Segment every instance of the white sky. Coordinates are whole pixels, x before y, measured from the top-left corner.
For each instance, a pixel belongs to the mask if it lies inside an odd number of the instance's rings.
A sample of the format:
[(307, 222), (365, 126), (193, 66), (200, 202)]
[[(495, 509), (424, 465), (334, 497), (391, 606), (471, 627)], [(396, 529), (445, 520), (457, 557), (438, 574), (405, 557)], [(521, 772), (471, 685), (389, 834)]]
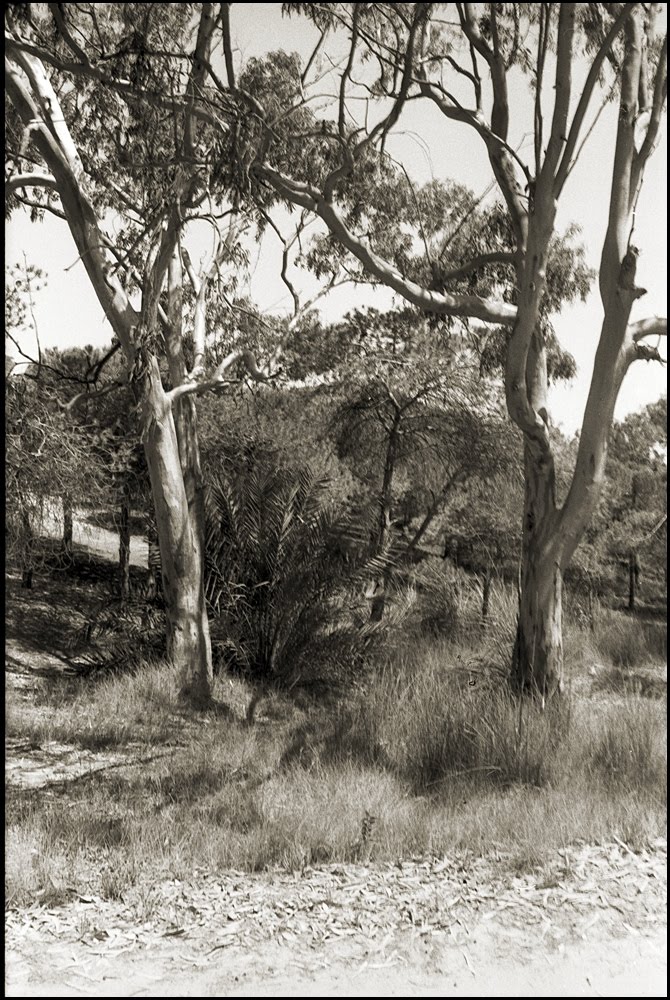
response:
[[(36, 296), (35, 310), (42, 347), (107, 344), (112, 334), (85, 274), (66, 224), (50, 216), (40, 225), (31, 224), (26, 214), (16, 212), (6, 227), (6, 266), (26, 259), (47, 272), (48, 286)], [(403, 161), (411, 177), (421, 183), (434, 177), (464, 182), (479, 194), (490, 184), (491, 173), (482, 143), (467, 127), (447, 122), (425, 101), (411, 103), (400, 120), (400, 134), (388, 145), (392, 154)], [(576, 220), (582, 227), (588, 263), (596, 268), (605, 231), (612, 162), (612, 139), (616, 122), (616, 104), (606, 108), (563, 192), (558, 215), (559, 230)], [(633, 319), (649, 315), (667, 315), (666, 269), (667, 265), (667, 141), (664, 129), (662, 140), (647, 168), (644, 187), (638, 204), (634, 241), (640, 250), (637, 280), (649, 293), (636, 303)], [(571, 384), (554, 388), (551, 395), (552, 418), (570, 434), (580, 426), (602, 318), (599, 296), (595, 287), (587, 303), (565, 309), (554, 321), (560, 341), (576, 358), (579, 373)], [(282, 19), (279, 3), (233, 5), (232, 17), (233, 35), (244, 59), (275, 48), (305, 52), (312, 37), (310, 28), (302, 18)], [(289, 311), (290, 297), (280, 278), (278, 243), (270, 233), (252, 261), (250, 295), (262, 310)], [(619, 418), (658, 398), (666, 389), (665, 369), (657, 363), (637, 362), (630, 370), (620, 394), (615, 416)], [(343, 288), (319, 304), (324, 320), (335, 320), (351, 308), (371, 302), (383, 308), (393, 300), (387, 290)], [(517, 77), (511, 81), (510, 101), (512, 112), (511, 143), (529, 156), (530, 102), (528, 81)], [(315, 287), (312, 279), (294, 271), (294, 280), (308, 292)], [(27, 335), (22, 342), (29, 353), (33, 349), (34, 339)]]

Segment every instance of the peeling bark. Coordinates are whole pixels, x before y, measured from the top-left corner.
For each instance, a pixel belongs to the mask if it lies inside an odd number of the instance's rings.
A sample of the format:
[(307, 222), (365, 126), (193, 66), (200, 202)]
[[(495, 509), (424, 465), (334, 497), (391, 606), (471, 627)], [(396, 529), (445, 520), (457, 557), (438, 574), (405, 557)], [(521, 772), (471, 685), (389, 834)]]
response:
[(562, 599), (562, 573), (558, 562), (549, 548), (539, 552), (531, 548), (527, 552), (522, 569), (523, 599), (520, 603), (519, 616), (512, 660), (512, 682), (515, 691), (539, 697), (544, 702), (563, 690)]
[(518, 625), (512, 659), (512, 685), (516, 690), (547, 700), (563, 689), (562, 617), (562, 545), (555, 499), (555, 470), (552, 456), (538, 447), (531, 439), (526, 438), (524, 452), (525, 474), (525, 490)]
[(181, 695), (195, 705), (205, 705), (210, 701), (213, 672), (209, 628), (204, 590), (204, 534), (199, 528), (197, 514), (199, 504), (195, 501), (190, 508), (181, 463), (179, 447), (173, 414), (162, 385), (157, 360), (152, 356), (146, 356), (147, 368), (142, 419), (144, 443), (154, 500), (162, 569), (162, 579), (168, 618), (167, 650), (169, 659), (178, 669), (182, 684)]

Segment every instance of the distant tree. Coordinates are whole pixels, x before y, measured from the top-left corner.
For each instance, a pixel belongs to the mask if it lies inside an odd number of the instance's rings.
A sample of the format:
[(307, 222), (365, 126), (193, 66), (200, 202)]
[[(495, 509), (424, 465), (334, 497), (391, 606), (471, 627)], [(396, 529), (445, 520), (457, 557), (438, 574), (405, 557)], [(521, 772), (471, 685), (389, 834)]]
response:
[(100, 497), (104, 489), (104, 473), (94, 449), (82, 428), (73, 425), (60, 405), (54, 383), (57, 370), (51, 366), (52, 354), (42, 350), (37, 337), (37, 360), (25, 353), (20, 346), (21, 335), (33, 324), (31, 300), (44, 276), (32, 268), (21, 268), (7, 273), (5, 318), (6, 336), (16, 351), (16, 359), (5, 379), (5, 424), (6, 434), (5, 473), (8, 552), (22, 565), (23, 586), (32, 588), (38, 557), (37, 539), (43, 532), (47, 520), (58, 516), (57, 504), (65, 513), (62, 554), (66, 561), (71, 557), (71, 505)]
[[(461, 484), (476, 476), (491, 476), (508, 458), (500, 428), (501, 414), (495, 403), (495, 390), (479, 376), (478, 366), (464, 344), (460, 352), (435, 349), (436, 333), (419, 313), (409, 309), (381, 313), (371, 309), (354, 312), (342, 322), (340, 334), (348, 349), (331, 373), (337, 393), (331, 426), (339, 457), (346, 462), (361, 488), (360, 500), (370, 511), (370, 550), (378, 555), (391, 545), (400, 562), (416, 556), (423, 538), (438, 514)], [(372, 620), (381, 620), (384, 611), (387, 580), (378, 580), (371, 606)]]
[(667, 515), (667, 397), (663, 398), (614, 425), (610, 448), (608, 512), (609, 520), (605, 541), (610, 553), (620, 565), (625, 565), (628, 579), (627, 605), (631, 611), (636, 608), (641, 578), (644, 574), (660, 582), (665, 579), (664, 533)]

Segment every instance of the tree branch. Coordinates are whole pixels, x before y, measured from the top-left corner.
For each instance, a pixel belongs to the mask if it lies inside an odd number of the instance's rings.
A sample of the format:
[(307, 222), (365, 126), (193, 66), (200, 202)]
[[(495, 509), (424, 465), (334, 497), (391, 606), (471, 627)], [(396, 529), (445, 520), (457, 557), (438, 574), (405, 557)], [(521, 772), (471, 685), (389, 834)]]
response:
[(291, 180), (269, 167), (257, 164), (255, 168), (259, 177), (264, 180), (290, 202), (307, 209), (320, 217), (343, 246), (353, 254), (374, 277), (391, 288), (413, 304), (426, 311), (444, 315), (469, 316), (490, 322), (506, 325), (514, 322), (517, 308), (504, 302), (483, 299), (472, 295), (440, 293), (426, 289), (406, 278), (380, 257), (360, 238), (350, 232), (336, 208), (322, 197), (319, 191), (304, 183)]
[(96, 66), (60, 59), (46, 48), (17, 37), (5, 34), (6, 52), (15, 59), (21, 53), (29, 54), (36, 57), (42, 62), (52, 66), (61, 72), (77, 74), (98, 82), (108, 87), (127, 101), (135, 106), (139, 97), (155, 108), (173, 111), (177, 110), (185, 113), (189, 111), (200, 119), (215, 127), (220, 128), (222, 124), (218, 116), (204, 107), (205, 101), (202, 97), (197, 107), (190, 108), (186, 98), (172, 97), (161, 92), (140, 88), (129, 80), (113, 78)]
[(616, 39), (623, 25), (632, 12), (640, 4), (636, 3), (626, 3), (612, 25), (591, 66), (572, 121), (556, 176), (554, 188), (556, 198), (559, 197), (571, 168), (571, 162), (592, 95), (599, 78), (602, 67), (611, 50)]
[(558, 35), (555, 80), (555, 98), (551, 129), (544, 161), (538, 180), (538, 184), (551, 181), (553, 185), (559, 160), (567, 142), (567, 125), (572, 87), (573, 52), (576, 15), (576, 3), (561, 3), (559, 9)]
[(484, 254), (474, 258), (457, 268), (440, 274), (440, 280), (445, 282), (458, 279), (465, 276), (490, 264), (500, 263), (515, 264), (517, 260), (517, 255), (513, 252), (498, 251)]
[[(663, 108), (667, 97), (667, 34), (663, 42), (655, 77), (653, 95), (650, 118), (645, 137), (635, 158), (633, 169), (633, 190), (637, 190), (640, 183), (644, 167), (655, 146), (661, 122)], [(638, 114), (642, 111), (647, 109), (638, 109)]]
[(18, 189), (28, 187), (39, 187), (53, 190), (57, 190), (57, 184), (56, 179), (53, 175), (41, 172), (35, 171), (34, 172), (21, 174), (14, 174), (5, 181), (5, 194), (6, 196)]
[(267, 382), (275, 378), (280, 374), (280, 370), (268, 375), (259, 369), (254, 354), (250, 351), (245, 349), (232, 352), (220, 363), (209, 380), (186, 382), (174, 388), (166, 394), (166, 400), (171, 406), (177, 400), (187, 395), (199, 395), (209, 391), (220, 389), (232, 382), (223, 378), (226, 371), (238, 362), (243, 362), (248, 374), (257, 382)]
[[(12, 59), (5, 58), (6, 93), (25, 126), (32, 126), (31, 138), (55, 178), (62, 206), (79, 253), (101, 304), (117, 336), (130, 358), (134, 352), (133, 333), (138, 317), (122, 287), (108, 276), (106, 262), (102, 251), (103, 239), (94, 210), (83, 189), (82, 183), (83, 177), (73, 171), (71, 160), (72, 140), (68, 133), (59, 103), (46, 78), (45, 70), (37, 60), (32, 59), (30, 76), (42, 94), (51, 92), (50, 106), (39, 108), (33, 95), (26, 86), (18, 66)], [(48, 127), (44, 119), (48, 116), (49, 125), (58, 117), (58, 130)], [(65, 137), (66, 149), (61, 148), (59, 137)], [(75, 161), (79, 160), (75, 148)]]
[(85, 390), (79, 393), (66, 403), (59, 402), (60, 409), (70, 413), (78, 404), (84, 400), (96, 400), (120, 388), (124, 387), (124, 382), (115, 381), (106, 385), (102, 389), (92, 392)]
[(53, 17), (58, 32), (64, 40), (74, 55), (86, 66), (91, 66), (90, 60), (87, 54), (76, 41), (72, 35), (68, 27), (64, 17), (64, 9), (65, 5), (60, 3), (47, 3)]
[(236, 88), (235, 75), (231, 40), (230, 21), (230, 13), (231, 3), (226, 2), (221, 4), (222, 24), (222, 35), (223, 41), (224, 57), (229, 88), (234, 92)]
[(667, 336), (667, 317), (654, 316), (640, 320), (629, 325), (628, 331), (633, 342), (637, 344), (645, 337), (650, 336)]

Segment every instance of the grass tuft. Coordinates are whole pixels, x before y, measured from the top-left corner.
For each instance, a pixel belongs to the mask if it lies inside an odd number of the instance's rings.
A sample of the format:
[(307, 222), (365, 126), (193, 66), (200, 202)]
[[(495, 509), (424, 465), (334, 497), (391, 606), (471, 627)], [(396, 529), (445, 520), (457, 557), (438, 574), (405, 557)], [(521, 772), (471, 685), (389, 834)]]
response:
[[(189, 877), (195, 866), (210, 871), (280, 866), (294, 871), (323, 862), (387, 860), (467, 849), (479, 854), (503, 850), (522, 868), (541, 864), (550, 852), (574, 842), (599, 843), (618, 837), (635, 850), (665, 834), (665, 700), (628, 691), (602, 691), (593, 686), (548, 709), (512, 698), (502, 683), (502, 666), (495, 649), (500, 637), (484, 632), (466, 642), (443, 636), (412, 640), (374, 669), (335, 706), (303, 697), (300, 704), (275, 691), (259, 704), (254, 727), (242, 724), (251, 691), (243, 681), (219, 675), (214, 696), (231, 707), (239, 723), (219, 713), (192, 714), (179, 703), (177, 677), (161, 663), (95, 681), (43, 679), (29, 698), (10, 686), (6, 695), (9, 736), (30, 738), (46, 750), (50, 739), (82, 748), (135, 750), (142, 762), (115, 767), (48, 790), (8, 789), (6, 807), (6, 899), (11, 907), (39, 901), (55, 905), (79, 891), (119, 899), (131, 885), (151, 907), (151, 887), (163, 878)], [(580, 659), (575, 635), (565, 648), (576, 653), (571, 669), (588, 677), (601, 635), (596, 633)]]

